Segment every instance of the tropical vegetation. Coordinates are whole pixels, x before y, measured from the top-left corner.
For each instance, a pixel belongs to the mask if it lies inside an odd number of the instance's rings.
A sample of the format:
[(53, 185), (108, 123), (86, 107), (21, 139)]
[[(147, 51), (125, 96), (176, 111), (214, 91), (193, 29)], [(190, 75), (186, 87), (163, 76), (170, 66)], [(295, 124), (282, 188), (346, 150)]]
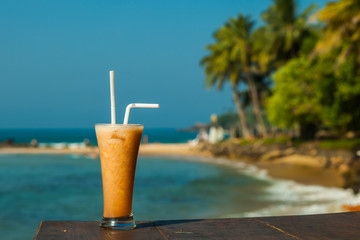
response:
[[(214, 37), (215, 42), (206, 46), (208, 53), (200, 62), (205, 71), (205, 80), (207, 87), (215, 86), (220, 90), (227, 81), (232, 89), (234, 100), (239, 118), (243, 137), (248, 139), (254, 132), (258, 132), (260, 137), (266, 137), (274, 134), (276, 129), (296, 130), (301, 138), (314, 138), (319, 130), (332, 132), (339, 136), (343, 136), (350, 131), (356, 134), (360, 129), (360, 110), (358, 106), (360, 102), (360, 0), (341, 0), (327, 4), (324, 8), (314, 13), (315, 6), (311, 5), (302, 12), (298, 13), (296, 0), (273, 0), (273, 4), (262, 14), (263, 24), (254, 30), (254, 22), (251, 17), (240, 14), (235, 18), (231, 18), (215, 32)], [(264, 115), (271, 122), (271, 127), (264, 125)], [(253, 114), (256, 124), (249, 123), (249, 114)], [(255, 125), (256, 131), (249, 127)]]

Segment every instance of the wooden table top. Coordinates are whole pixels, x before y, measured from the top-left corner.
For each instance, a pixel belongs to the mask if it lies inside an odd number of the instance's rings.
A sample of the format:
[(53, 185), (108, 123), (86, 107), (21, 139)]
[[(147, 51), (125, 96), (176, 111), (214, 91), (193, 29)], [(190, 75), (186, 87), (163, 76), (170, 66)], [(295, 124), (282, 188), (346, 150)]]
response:
[(70, 240), (78, 239), (95, 240), (114, 240), (121, 239), (142, 240), (146, 239), (157, 240), (170, 240), (174, 239), (178, 240), (220, 239), (265, 239), (269, 240), (288, 239), (312, 239), (316, 240), (323, 239), (332, 239), (351, 240), (360, 239), (360, 212), (343, 213), (312, 215), (269, 217), (243, 218), (219, 219), (168, 220), (166, 221), (153, 221), (137, 222), (137, 229), (124, 231), (103, 229), (98, 226), (98, 221), (42, 221), (39, 225), (34, 236), (33, 240), (49, 240), (53, 239)]

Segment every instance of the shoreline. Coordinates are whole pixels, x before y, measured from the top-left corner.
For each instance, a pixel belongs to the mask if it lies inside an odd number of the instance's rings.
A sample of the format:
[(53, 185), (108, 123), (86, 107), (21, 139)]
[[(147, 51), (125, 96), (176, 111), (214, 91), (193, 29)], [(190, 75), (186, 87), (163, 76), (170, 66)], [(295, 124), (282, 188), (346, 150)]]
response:
[[(233, 161), (233, 164), (242, 163), (252, 165), (261, 170), (265, 170), (268, 176), (277, 179), (292, 180), (298, 183), (309, 185), (318, 185), (328, 187), (336, 187), (340, 188), (343, 186), (344, 182), (340, 172), (334, 169), (323, 169), (323, 162), (317, 160), (316, 157), (312, 157), (300, 155), (294, 155), (276, 158), (270, 161), (251, 161), (247, 159), (233, 158), (219, 156), (215, 156), (209, 151), (200, 150), (199, 147), (191, 145), (187, 143), (151, 143), (149, 144), (141, 144), (139, 151), (139, 156), (159, 156), (163, 157), (168, 156), (192, 157), (197, 158), (206, 158), (206, 161), (210, 163), (219, 163), (218, 159), (224, 159), (228, 161), (230, 168)], [(95, 159), (99, 156), (98, 147), (88, 147), (73, 149), (66, 148), (62, 149), (46, 148), (16, 147), (0, 147), (0, 155), (13, 154), (59, 154), (84, 155)]]
[(296, 162), (284, 162), (280, 159), (270, 163), (251, 163), (261, 169), (265, 169), (270, 177), (277, 179), (290, 180), (306, 185), (317, 185), (327, 187), (332, 187), (343, 188), (344, 184), (344, 180), (341, 174), (337, 170), (333, 169), (324, 169), (321, 167), (316, 167), (313, 165), (299, 164)]

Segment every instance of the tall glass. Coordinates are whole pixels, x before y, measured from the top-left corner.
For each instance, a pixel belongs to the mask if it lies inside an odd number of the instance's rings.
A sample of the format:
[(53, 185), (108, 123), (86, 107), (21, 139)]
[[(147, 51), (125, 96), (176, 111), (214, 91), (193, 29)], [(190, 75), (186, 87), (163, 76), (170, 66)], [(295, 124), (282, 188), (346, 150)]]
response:
[(143, 130), (143, 125), (133, 124), (96, 124), (95, 129), (99, 148), (101, 165), (103, 188), (103, 217), (100, 223), (100, 227), (125, 230), (132, 229), (136, 227), (132, 212), (132, 208), (133, 190), (135, 173), (139, 147)]

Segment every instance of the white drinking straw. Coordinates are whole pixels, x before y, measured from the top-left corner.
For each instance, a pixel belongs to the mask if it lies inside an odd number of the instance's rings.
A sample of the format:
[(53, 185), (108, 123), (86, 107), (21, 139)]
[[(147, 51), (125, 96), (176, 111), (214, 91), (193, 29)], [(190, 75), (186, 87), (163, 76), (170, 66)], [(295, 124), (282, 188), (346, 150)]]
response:
[(115, 96), (114, 79), (114, 71), (110, 71), (110, 88), (111, 104), (111, 124), (116, 124), (116, 119), (115, 102)]
[(126, 108), (124, 120), (123, 124), (128, 124), (128, 121), (131, 108), (159, 108), (159, 104), (154, 104), (138, 103), (133, 103), (129, 104)]

